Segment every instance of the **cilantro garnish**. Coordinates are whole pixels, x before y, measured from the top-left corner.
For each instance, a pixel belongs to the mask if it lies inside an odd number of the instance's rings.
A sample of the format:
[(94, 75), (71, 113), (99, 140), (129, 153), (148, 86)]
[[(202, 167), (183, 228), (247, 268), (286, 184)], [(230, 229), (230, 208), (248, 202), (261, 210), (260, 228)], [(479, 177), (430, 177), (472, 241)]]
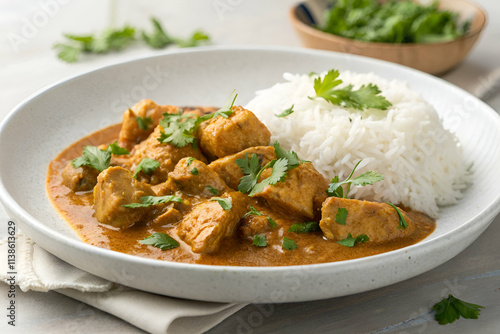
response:
[(304, 223), (296, 223), (292, 224), (288, 231), (290, 232), (299, 233), (308, 233), (318, 231), (320, 230), (319, 225), (317, 222), (306, 222)]
[(347, 247), (352, 247), (356, 244), (360, 244), (365, 242), (369, 240), (369, 238), (366, 234), (362, 234), (358, 236), (355, 238), (349, 233), (347, 238), (344, 239), (337, 242), (337, 243)]
[(229, 211), (232, 207), (232, 203), (231, 198), (213, 198), (209, 200), (212, 201), (217, 201), (219, 204), (225, 211)]
[(253, 245), (259, 247), (263, 247), (267, 246), (267, 241), (265, 236), (261, 234), (257, 234), (256, 236), (255, 234), (253, 241)]
[(161, 136), (157, 139), (162, 143), (167, 143), (179, 148), (186, 146), (188, 144), (192, 144), (194, 149), (197, 146), (195, 133), (201, 121), (197, 115), (189, 114), (184, 115), (181, 109), (177, 114), (163, 113), (163, 119), (158, 123), (163, 127), (164, 131), (161, 131)]
[[(283, 180), (286, 175), (288, 161), (283, 158), (278, 160), (274, 159), (261, 168), (257, 154), (254, 153), (249, 160), (248, 155), (246, 152), (244, 159), (236, 159), (235, 162), (241, 169), (245, 175), (241, 178), (238, 186), (238, 190), (243, 193), (249, 193), (250, 197), (260, 192), (268, 185), (273, 185)], [(268, 168), (272, 168), (272, 175), (257, 184), (259, 178), (263, 171)]]
[[(372, 185), (374, 183), (383, 180), (384, 178), (383, 176), (373, 171), (369, 171), (362, 174), (352, 179), (351, 178), (359, 164), (363, 161), (361, 159), (355, 166), (348, 177), (348, 178), (341, 182), (339, 182), (339, 178), (340, 177), (336, 176), (332, 179), (327, 191), (328, 196), (342, 198), (346, 198), (350, 190), (351, 185), (360, 186)], [(347, 184), (347, 190), (344, 197), (344, 191), (342, 185)]]
[(150, 125), (154, 122), (153, 121), (151, 117), (145, 117), (143, 118), (139, 116), (137, 116), (136, 119), (136, 121), (140, 129), (144, 130), (148, 130)]
[(145, 196), (141, 197), (141, 203), (133, 203), (121, 205), (124, 207), (131, 208), (148, 207), (152, 205), (156, 205), (168, 202), (176, 202), (181, 203), (182, 199), (179, 197), (172, 195), (168, 195), (164, 196)]
[(203, 116), (200, 118), (204, 121), (220, 116), (227, 119), (230, 115), (234, 113), (232, 110), (235, 101), (238, 95), (235, 90), (233, 90), (228, 99), (221, 108), (214, 112), (214, 113)]
[(267, 219), (269, 224), (271, 228), (276, 228), (278, 226), (275, 220), (268, 216)]
[(188, 157), (187, 160), (187, 166), (190, 166), (195, 159), (196, 161), (196, 159), (192, 157)]
[(209, 190), (209, 192), (215, 195), (219, 194), (219, 190), (209, 185), (205, 187)]
[(319, 77), (314, 80), (314, 89), (316, 93), (316, 97), (308, 97), (312, 99), (319, 97), (335, 105), (362, 110), (372, 108), (384, 110), (393, 105), (384, 97), (379, 95), (381, 92), (376, 85), (371, 84), (361, 86), (358, 90), (353, 90), (353, 85), (349, 85), (339, 89), (334, 89), (343, 82), (338, 78), (339, 74), (339, 71), (331, 69), (323, 78)]
[(485, 307), (478, 305), (474, 304), (465, 302), (449, 294), (449, 296), (433, 306), (433, 310), (436, 311), (435, 318), (439, 323), (439, 324), (444, 325), (452, 323), (456, 320), (458, 320), (461, 316), (466, 319), (477, 319), (480, 314), (480, 309)]
[(406, 229), (408, 226), (406, 221), (404, 217), (401, 212), (394, 204), (386, 202), (386, 204), (388, 204), (393, 207), (396, 211), (399, 217), (399, 224), (400, 224), (399, 228), (401, 228)]
[(198, 175), (199, 173), (198, 169), (195, 167), (190, 171), (192, 175)]
[(294, 104), (292, 104), (292, 106), (290, 108), (286, 109), (281, 113), (280, 114), (276, 114), (275, 116), (280, 117), (285, 117), (293, 113), (294, 112), (293, 107), (294, 109)]
[(179, 243), (174, 239), (168, 235), (164, 233), (153, 233), (153, 234), (139, 241), (141, 243), (147, 245), (151, 245), (155, 247), (159, 248), (162, 250), (166, 250), (175, 248), (179, 246)]
[(282, 148), (277, 140), (276, 142), (275, 140), (274, 146), (276, 157), (279, 159), (286, 159), (288, 162), (287, 166), (287, 170), (290, 170), (295, 168), (301, 164), (299, 163), (307, 162), (309, 161), (300, 160), (295, 152), (291, 151), (289, 152)]
[(160, 163), (157, 161), (153, 159), (147, 158), (143, 158), (139, 163), (136, 168), (134, 174), (134, 178), (138, 179), (137, 178), (137, 176), (140, 171), (142, 171), (146, 174), (149, 175), (154, 172), (153, 171), (159, 167), (160, 167)]
[(293, 250), (297, 248), (298, 248), (297, 244), (292, 240), (288, 238), (284, 237), (282, 241), (282, 248), (283, 248), (287, 250)]
[(106, 150), (107, 151), (114, 155), (127, 155), (131, 153), (125, 148), (119, 146), (116, 141), (111, 144), (110, 144)]
[(254, 206), (250, 205), (250, 211), (245, 214), (242, 218), (244, 218), (250, 215), (260, 216), (264, 215), (256, 209), (255, 208)]
[(342, 225), (346, 225), (346, 219), (348, 215), (348, 210), (345, 208), (340, 207), (339, 209), (338, 207), (337, 213), (335, 219), (336, 222)]
[(73, 167), (78, 168), (84, 165), (90, 166), (101, 172), (109, 167), (111, 158), (111, 152), (102, 150), (94, 146), (85, 146), (82, 156), (75, 158), (72, 162)]

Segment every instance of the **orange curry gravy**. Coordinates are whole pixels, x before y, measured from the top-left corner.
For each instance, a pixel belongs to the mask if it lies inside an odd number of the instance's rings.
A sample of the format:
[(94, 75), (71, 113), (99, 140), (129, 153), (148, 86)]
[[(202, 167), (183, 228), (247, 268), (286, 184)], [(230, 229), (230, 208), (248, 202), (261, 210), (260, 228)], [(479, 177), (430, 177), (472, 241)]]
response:
[[(435, 229), (435, 221), (422, 213), (408, 210), (407, 214), (417, 223), (416, 233), (408, 237), (384, 243), (376, 243), (368, 242), (351, 247), (346, 247), (324, 237), (321, 231), (310, 233), (295, 233), (287, 231), (296, 220), (283, 214), (274, 220), (279, 224), (267, 238), (268, 247), (257, 247), (252, 245), (252, 240), (245, 239), (238, 231), (233, 237), (224, 239), (220, 248), (217, 252), (209, 254), (196, 254), (177, 237), (175, 223), (168, 226), (154, 226), (150, 224), (135, 225), (129, 228), (121, 229), (99, 223), (94, 216), (92, 191), (82, 192), (74, 192), (62, 184), (61, 174), (65, 166), (73, 159), (81, 155), (84, 146), (89, 145), (97, 146), (101, 144), (108, 144), (115, 141), (120, 130), (121, 124), (117, 124), (87, 136), (65, 149), (50, 164), (47, 177), (47, 190), (50, 198), (58, 211), (86, 243), (103, 248), (134, 255), (160, 260), (203, 264), (241, 266), (282, 266), (332, 262), (364, 257), (390, 251), (416, 243), (430, 234)], [(180, 247), (164, 251), (149, 245), (143, 245), (139, 241), (156, 232), (163, 232), (175, 238), (180, 243)], [(284, 236), (296, 241), (298, 248), (293, 250), (284, 250), (280, 244)]]

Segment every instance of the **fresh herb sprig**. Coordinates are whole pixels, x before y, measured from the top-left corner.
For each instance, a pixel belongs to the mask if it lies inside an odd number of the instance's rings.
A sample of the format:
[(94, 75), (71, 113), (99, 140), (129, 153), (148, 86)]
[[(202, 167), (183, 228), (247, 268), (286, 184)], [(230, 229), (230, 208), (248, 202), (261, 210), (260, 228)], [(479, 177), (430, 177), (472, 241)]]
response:
[(259, 247), (266, 247), (267, 245), (267, 240), (265, 236), (261, 234), (256, 234), (254, 237), (253, 241), (253, 245)]
[(227, 211), (231, 210), (232, 206), (232, 202), (231, 198), (211, 198), (210, 201), (217, 201), (220, 206), (221, 206), (223, 210)]
[(160, 248), (162, 251), (179, 247), (179, 243), (174, 239), (168, 235), (164, 233), (153, 233), (153, 234), (139, 241), (141, 243), (147, 245), (151, 245), (155, 247)]
[[(58, 58), (64, 62), (71, 63), (78, 61), (82, 53), (95, 54), (104, 54), (113, 51), (120, 51), (133, 43), (136, 39), (136, 35), (137, 29), (126, 24), (123, 28), (113, 29), (107, 29), (98, 34), (84, 35), (77, 35), (65, 34), (66, 42), (54, 44), (54, 48), (56, 49)], [(193, 47), (210, 41), (210, 37), (202, 31), (198, 30), (193, 33), (188, 39), (182, 39), (173, 37), (167, 34), (165, 30), (157, 19), (152, 16), (151, 21), (153, 28), (151, 33), (142, 32), (141, 36), (143, 41), (152, 48), (160, 49), (174, 44), (180, 47)]]
[(396, 211), (398, 215), (399, 219), (399, 228), (407, 229), (408, 225), (404, 217), (399, 209), (394, 204), (386, 202), (386, 204), (388, 204), (393, 207)]
[(133, 176), (137, 179), (138, 174), (142, 171), (146, 174), (149, 175), (153, 173), (156, 169), (160, 167), (160, 163), (157, 161), (153, 159), (147, 158), (143, 158), (139, 163), (136, 168)]
[[(238, 190), (243, 193), (248, 193), (249, 196), (252, 196), (263, 191), (264, 188), (269, 185), (273, 185), (285, 179), (288, 165), (288, 161), (283, 158), (277, 160), (275, 159), (271, 160), (268, 164), (261, 168), (257, 154), (253, 153), (251, 158), (248, 158), (248, 153), (245, 153), (245, 159), (236, 159), (235, 162), (241, 169), (245, 175), (241, 178), (238, 186)], [(268, 168), (272, 168), (272, 174), (267, 178), (258, 183), (258, 181), (263, 171)]]
[(365, 242), (369, 240), (369, 237), (365, 234), (358, 235), (355, 239), (350, 233), (349, 233), (347, 238), (344, 239), (337, 242), (339, 244), (348, 247), (354, 247), (356, 244), (360, 244)]
[(316, 96), (308, 98), (312, 99), (317, 98), (322, 98), (328, 102), (347, 108), (351, 108), (361, 110), (372, 108), (377, 109), (384, 110), (393, 105), (383, 96), (378, 94), (382, 93), (377, 86), (372, 84), (362, 85), (358, 90), (353, 90), (353, 85), (348, 85), (342, 88), (337, 88), (338, 85), (342, 84), (342, 80), (338, 78), (340, 74), (338, 70), (332, 69), (322, 78), (318, 77), (314, 79), (314, 88)]
[(292, 224), (288, 231), (290, 232), (299, 233), (308, 233), (315, 232), (320, 230), (319, 224), (316, 222), (306, 222), (304, 223), (296, 223)]
[(145, 196), (141, 197), (141, 203), (131, 203), (122, 205), (123, 207), (132, 208), (148, 207), (154, 205), (156, 205), (169, 202), (174, 202), (181, 203), (182, 199), (179, 197), (172, 195), (167, 195), (165, 196)]
[(290, 108), (286, 109), (282, 112), (278, 114), (274, 115), (277, 117), (285, 117), (293, 113), (296, 110), (293, 110), (294, 106), (294, 104), (292, 104), (292, 106)]
[(110, 166), (111, 156), (111, 152), (106, 150), (102, 150), (97, 147), (93, 146), (85, 146), (83, 150), (82, 156), (75, 158), (72, 162), (73, 167), (78, 168), (82, 166), (87, 165), (92, 167), (100, 172), (104, 171), (106, 169)]
[(462, 317), (466, 319), (477, 319), (480, 314), (481, 310), (479, 310), (485, 307), (467, 302), (465, 302), (449, 294), (449, 296), (441, 301), (437, 303), (433, 306), (433, 310), (436, 311), (435, 315), (435, 319), (442, 325), (450, 324)]
[[(335, 176), (331, 181), (327, 190), (328, 196), (333, 197), (346, 198), (350, 190), (351, 185), (360, 186), (372, 185), (372, 184), (382, 180), (385, 178), (383, 176), (373, 171), (369, 171), (362, 174), (354, 178), (351, 177), (362, 160), (360, 160), (355, 166), (348, 177), (343, 181), (339, 181), (339, 177)], [(344, 196), (344, 193), (343, 185), (347, 185), (347, 189)]]

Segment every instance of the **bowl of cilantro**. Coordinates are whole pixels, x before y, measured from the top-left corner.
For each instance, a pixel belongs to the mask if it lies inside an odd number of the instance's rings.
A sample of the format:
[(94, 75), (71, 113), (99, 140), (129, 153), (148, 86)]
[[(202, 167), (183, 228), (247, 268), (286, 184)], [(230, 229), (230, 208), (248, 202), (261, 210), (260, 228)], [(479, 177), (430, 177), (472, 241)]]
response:
[(309, 0), (290, 9), (290, 19), (303, 45), (307, 47), (362, 55), (398, 63), (435, 75), (444, 74), (462, 62), (473, 48), (486, 24), (486, 15), (481, 8), (465, 0), (441, 0), (428, 5), (422, 4), (418, 1), (404, 0), (400, 1), (354, 0), (340, 0), (333, 2), (322, 0)]

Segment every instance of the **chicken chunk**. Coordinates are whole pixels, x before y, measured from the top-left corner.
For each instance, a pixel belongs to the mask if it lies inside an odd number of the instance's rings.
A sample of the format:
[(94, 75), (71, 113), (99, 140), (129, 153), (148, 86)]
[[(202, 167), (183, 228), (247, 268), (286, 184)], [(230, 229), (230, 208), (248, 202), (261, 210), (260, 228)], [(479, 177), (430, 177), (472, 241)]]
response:
[(202, 150), (210, 160), (212, 160), (236, 153), (250, 147), (268, 145), (270, 140), (271, 134), (264, 124), (251, 112), (239, 106), (232, 107), (233, 113), (227, 118), (219, 116), (202, 123), (198, 135), (200, 146)]
[[(297, 167), (288, 171), (285, 180), (272, 185), (266, 186), (262, 191), (254, 196), (264, 198), (272, 208), (276, 208), (286, 213), (303, 218), (312, 219), (319, 215), (321, 207), (320, 203), (326, 198), (326, 191), (328, 187), (328, 181), (315, 169), (311, 163), (302, 163)], [(272, 170), (268, 169), (262, 173), (261, 178), (268, 177)]]
[[(354, 237), (363, 234), (368, 235), (370, 242), (383, 242), (407, 236), (413, 233), (415, 229), (415, 225), (403, 209), (399, 209), (409, 227), (404, 228), (400, 226), (399, 216), (396, 210), (390, 204), (333, 197), (330, 197), (324, 202), (322, 210), (322, 218), (320, 222), (320, 227), (327, 239), (342, 240), (348, 237), (349, 233)], [(344, 225), (335, 221), (339, 208), (345, 208), (347, 211), (347, 217)]]
[(235, 161), (238, 159), (244, 159), (246, 154), (247, 154), (250, 159), (253, 154), (257, 154), (258, 155), (261, 167), (262, 167), (271, 161), (271, 160), (276, 158), (274, 148), (270, 146), (260, 146), (256, 147), (251, 147), (235, 154), (229, 155), (211, 162), (208, 166), (218, 174), (225, 182), (229, 187), (236, 190), (241, 179), (244, 175), (242, 171)]
[(201, 153), (199, 149), (194, 149), (192, 145), (189, 144), (180, 148), (170, 144), (162, 143), (158, 140), (163, 129), (159, 124), (146, 140), (135, 146), (135, 147), (131, 161), (135, 169), (142, 159), (146, 158), (153, 159), (160, 163), (160, 167), (156, 168), (150, 176), (140, 171), (139, 179), (147, 181), (151, 184), (156, 184), (164, 182), (167, 180), (169, 172), (173, 171), (178, 161), (185, 157), (193, 157), (201, 161), (206, 162), (206, 158)]
[[(178, 113), (178, 107), (167, 105), (161, 106), (152, 101), (147, 99), (143, 99), (131, 108), (124, 112), (122, 122), (122, 126), (118, 140), (119, 145), (130, 150), (134, 147), (133, 146), (147, 138), (159, 123), (159, 121), (164, 113)], [(145, 129), (141, 128), (137, 120), (137, 116), (144, 120), (148, 119), (145, 124), (147, 128)]]
[(171, 179), (176, 185), (178, 189), (191, 195), (196, 195), (206, 197), (212, 197), (221, 194), (230, 190), (222, 178), (202, 161), (191, 158), (182, 158), (177, 164), (173, 172), (169, 173), (169, 180)]
[(95, 216), (99, 222), (121, 228), (126, 228), (144, 220), (148, 217), (150, 209), (146, 207), (131, 208), (123, 207), (124, 204), (137, 203), (141, 203), (141, 197), (146, 196), (155, 196), (149, 185), (140, 182), (136, 180), (131, 172), (121, 167), (110, 167), (98, 175), (97, 184), (94, 189), (94, 202)]
[(238, 192), (228, 192), (219, 197), (231, 200), (231, 208), (227, 210), (223, 208), (221, 204), (213, 198), (200, 203), (193, 208), (183, 219), (180, 223), (178, 229), (177, 234), (185, 243), (189, 245), (194, 253), (209, 253), (214, 252), (219, 249), (221, 241), (224, 238), (233, 235), (241, 217), (248, 211), (248, 197)]
[(94, 168), (90, 166), (84, 165), (80, 167), (76, 168), (73, 166), (71, 160), (64, 169), (62, 173), (63, 184), (67, 187), (76, 192), (79, 191), (87, 191), (92, 190), (97, 183), (97, 178), (100, 172)]

